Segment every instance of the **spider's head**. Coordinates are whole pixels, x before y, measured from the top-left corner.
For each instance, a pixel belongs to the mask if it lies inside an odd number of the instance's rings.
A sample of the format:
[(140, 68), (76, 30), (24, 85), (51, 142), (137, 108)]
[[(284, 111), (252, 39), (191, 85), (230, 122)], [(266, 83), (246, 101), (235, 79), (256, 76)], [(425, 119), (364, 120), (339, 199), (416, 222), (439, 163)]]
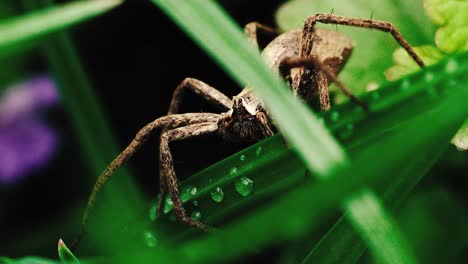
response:
[(272, 125), (266, 113), (262, 103), (256, 96), (251, 93), (250, 89), (246, 89), (242, 92), (233, 98), (233, 105), (232, 109), (225, 113), (223, 113), (221, 118), (218, 123), (219, 132), (223, 139), (236, 142), (256, 142), (273, 134), (272, 129)]

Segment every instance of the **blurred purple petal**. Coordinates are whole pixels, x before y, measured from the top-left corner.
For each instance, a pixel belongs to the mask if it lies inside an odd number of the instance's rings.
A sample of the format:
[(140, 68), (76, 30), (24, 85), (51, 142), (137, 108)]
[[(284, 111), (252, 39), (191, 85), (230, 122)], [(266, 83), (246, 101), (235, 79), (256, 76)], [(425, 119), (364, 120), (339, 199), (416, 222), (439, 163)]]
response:
[(28, 116), (35, 115), (37, 111), (57, 104), (59, 98), (54, 81), (47, 76), (39, 76), (8, 88), (4, 93), (0, 102), (0, 125), (8, 123)]
[(56, 136), (53, 130), (44, 125), (38, 121), (31, 119), (17, 122), (12, 126), (0, 128), (0, 182), (5, 183), (11, 183), (18, 180), (19, 178), (32, 170), (42, 167), (52, 156), (56, 147)]
[(32, 170), (38, 169), (46, 164), (51, 158), (56, 148), (56, 137), (55, 132), (40, 121), (38, 114), (44, 109), (58, 103), (58, 94), (54, 83), (48, 76), (40, 76), (8, 88), (5, 92), (0, 100), (0, 183), (7, 184), (15, 182), (26, 175)]

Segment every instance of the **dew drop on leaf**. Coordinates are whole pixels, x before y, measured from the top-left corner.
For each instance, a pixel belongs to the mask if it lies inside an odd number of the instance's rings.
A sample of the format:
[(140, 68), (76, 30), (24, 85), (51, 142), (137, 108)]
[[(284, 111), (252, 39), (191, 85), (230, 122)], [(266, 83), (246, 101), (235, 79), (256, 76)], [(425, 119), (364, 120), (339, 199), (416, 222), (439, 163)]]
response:
[(403, 80), (401, 84), (400, 89), (404, 91), (408, 90), (410, 87), (410, 83), (408, 79), (404, 79), (406, 80)]
[(151, 247), (156, 247), (158, 243), (157, 239), (151, 231), (146, 230), (143, 234), (144, 241), (146, 245), (147, 246), (153, 248)]
[(154, 202), (150, 208), (149, 207), (148, 214), (149, 218), (151, 221), (155, 221), (156, 220), (157, 210), (157, 202)]
[(216, 202), (222, 202), (224, 198), (224, 191), (219, 187), (218, 187), (210, 193), (211, 199)]
[(246, 197), (250, 195), (253, 191), (253, 181), (250, 179), (246, 177), (242, 177), (236, 181), (235, 186), (236, 190), (241, 196)]
[(339, 137), (342, 139), (347, 139), (351, 137), (352, 136), (354, 127), (353, 124), (347, 124), (339, 133)]
[(257, 158), (261, 153), (262, 151), (262, 147), (260, 145), (256, 150), (256, 154)]
[(187, 185), (182, 191), (180, 196), (182, 201), (182, 202), (186, 202), (190, 200), (197, 194), (198, 190), (197, 188), (191, 185)]
[(234, 167), (230, 170), (230, 175), (233, 175), (237, 173), (237, 169), (238, 168)]
[(190, 218), (194, 220), (199, 221), (201, 220), (201, 212), (199, 211), (195, 211), (191, 214)]
[(337, 122), (339, 120), (340, 116), (339, 112), (335, 111), (331, 112), (330, 116), (330, 120), (333, 122)]
[(245, 159), (245, 155), (241, 155), (239, 159), (242, 161), (246, 160)]
[(173, 203), (170, 196), (169, 195), (165, 197), (163, 212), (166, 213), (170, 212), (171, 211), (173, 207)]

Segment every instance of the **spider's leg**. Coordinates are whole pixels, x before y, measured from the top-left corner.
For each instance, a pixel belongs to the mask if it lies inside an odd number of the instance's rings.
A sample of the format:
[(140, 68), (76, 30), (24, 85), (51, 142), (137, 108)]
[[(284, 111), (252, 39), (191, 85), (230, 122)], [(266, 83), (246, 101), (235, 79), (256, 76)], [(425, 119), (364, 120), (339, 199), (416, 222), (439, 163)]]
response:
[(219, 107), (223, 111), (229, 110), (232, 106), (232, 101), (225, 95), (216, 89), (205, 83), (199, 80), (192, 78), (186, 78), (178, 85), (173, 94), (169, 109), (167, 114), (170, 115), (179, 113), (183, 98), (184, 92), (187, 90), (189, 90), (200, 96), (207, 101)]
[[(351, 18), (347, 17), (337, 16), (333, 14), (317, 14), (307, 18), (304, 25), (302, 35), (300, 55), (303, 58), (311, 56), (313, 51), (313, 47), (319, 38), (317, 35), (317, 30), (315, 26), (317, 22), (328, 24), (335, 24), (374, 29), (391, 33), (395, 39), (407, 52), (416, 63), (422, 67), (425, 65), (415, 52), (411, 46), (399, 32), (397, 28), (391, 23), (383, 21), (368, 19)], [(303, 86), (309, 82), (317, 83), (317, 89), (320, 95), (320, 104), (322, 109), (326, 109), (330, 106), (328, 95), (328, 83), (326, 79), (325, 73), (319, 70), (304, 70), (299, 73), (300, 76), (296, 83), (296, 87)]]
[[(226, 111), (230, 109), (232, 105), (232, 100), (222, 93), (216, 89), (209, 85), (199, 80), (192, 78), (186, 78), (178, 85), (173, 94), (167, 115), (178, 114), (186, 91), (190, 91), (200, 96), (207, 101), (219, 107), (221, 110)], [(157, 216), (161, 215), (161, 211), (163, 202), (167, 193), (166, 178), (165, 172), (162, 168), (161, 164), (159, 164), (159, 180), (160, 186), (159, 199), (157, 203), (157, 210), (156, 212)]]
[(85, 234), (85, 228), (89, 218), (89, 215), (94, 206), (98, 192), (102, 187), (115, 172), (119, 168), (143, 145), (154, 131), (159, 128), (173, 128), (190, 125), (192, 124), (206, 122), (216, 122), (222, 115), (210, 113), (185, 113), (187, 114), (170, 115), (161, 117), (149, 123), (140, 130), (132, 141), (105, 169), (98, 178), (93, 188), (88, 200), (87, 206), (83, 215), (80, 232), (72, 247), (76, 246)]
[[(283, 60), (280, 64), (280, 72), (283, 73), (288, 71), (292, 68), (299, 67), (304, 67), (310, 69), (316, 69), (325, 76), (324, 81), (326, 81), (326, 86), (323, 86), (327, 89), (326, 93), (328, 96), (328, 84), (327, 77), (335, 83), (343, 92), (347, 96), (354, 102), (359, 105), (365, 110), (368, 111), (367, 105), (353, 95), (351, 91), (340, 81), (336, 75), (328, 66), (323, 63), (317, 58), (315, 56), (305, 57), (299, 57), (287, 58)], [(320, 100), (322, 104), (322, 96)]]
[(301, 51), (300, 56), (308, 56), (311, 52), (314, 39), (315, 30), (315, 26), (317, 22), (328, 24), (335, 24), (356, 27), (374, 29), (390, 33), (395, 39), (406, 51), (409, 55), (419, 66), (424, 67), (424, 63), (411, 46), (392, 23), (384, 21), (369, 19), (351, 18), (349, 17), (337, 16), (333, 14), (317, 14), (307, 18), (304, 25), (303, 31)]
[(178, 182), (174, 171), (173, 160), (169, 146), (172, 141), (182, 140), (208, 134), (212, 134), (218, 131), (218, 126), (216, 122), (209, 122), (205, 123), (194, 124), (166, 131), (161, 135), (160, 152), (160, 163), (166, 177), (167, 185), (173, 204), (175, 213), (178, 219), (182, 222), (196, 228), (203, 230), (207, 230), (206, 226), (200, 222), (192, 219), (188, 217), (182, 203), (178, 188)]
[(244, 26), (244, 32), (248, 39), (257, 49), (262, 50), (269, 43), (275, 38), (279, 35), (279, 32), (273, 28), (269, 27), (257, 22), (250, 22)]

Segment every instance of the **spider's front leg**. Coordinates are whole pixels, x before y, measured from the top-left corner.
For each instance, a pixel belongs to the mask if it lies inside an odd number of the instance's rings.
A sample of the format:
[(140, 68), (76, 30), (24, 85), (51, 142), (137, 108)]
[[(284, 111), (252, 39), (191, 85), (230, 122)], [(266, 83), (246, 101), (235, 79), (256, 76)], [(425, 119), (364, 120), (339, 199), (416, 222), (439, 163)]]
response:
[(90, 195), (88, 199), (87, 205), (82, 218), (80, 232), (71, 247), (75, 248), (84, 236), (86, 232), (86, 226), (88, 222), (90, 214), (95, 204), (97, 196), (100, 190), (109, 179), (115, 172), (119, 168), (144, 144), (154, 131), (160, 128), (175, 128), (183, 126), (188, 127), (192, 124), (204, 123), (208, 122), (216, 124), (216, 123), (222, 115), (211, 113), (187, 113), (185, 114), (171, 115), (158, 118), (144, 126), (136, 135), (134, 139), (130, 143), (105, 169), (98, 177)]
[[(232, 100), (222, 93), (213, 87), (199, 80), (192, 78), (186, 78), (178, 85), (173, 94), (167, 115), (179, 114), (180, 110), (180, 107), (182, 104), (185, 92), (190, 91), (200, 96), (205, 100), (210, 103), (217, 106), (224, 111), (229, 110), (232, 106)], [(160, 162), (159, 167), (159, 172), (160, 194), (159, 199), (157, 203), (157, 210), (156, 212), (157, 216), (160, 216), (162, 212), (163, 202), (167, 193), (166, 178), (165, 171)], [(161, 135), (161, 141), (161, 143), (163, 139)], [(165, 128), (162, 134), (163, 135)]]
[(188, 139), (204, 135), (216, 133), (218, 130), (218, 126), (216, 122), (203, 123), (195, 124), (166, 131), (161, 135), (160, 152), (160, 167), (161, 171), (166, 177), (166, 182), (174, 207), (175, 214), (180, 221), (190, 226), (203, 230), (207, 230), (206, 226), (200, 222), (192, 219), (188, 217), (182, 203), (178, 188), (178, 183), (173, 164), (173, 160), (169, 146), (170, 142), (181, 140)]

